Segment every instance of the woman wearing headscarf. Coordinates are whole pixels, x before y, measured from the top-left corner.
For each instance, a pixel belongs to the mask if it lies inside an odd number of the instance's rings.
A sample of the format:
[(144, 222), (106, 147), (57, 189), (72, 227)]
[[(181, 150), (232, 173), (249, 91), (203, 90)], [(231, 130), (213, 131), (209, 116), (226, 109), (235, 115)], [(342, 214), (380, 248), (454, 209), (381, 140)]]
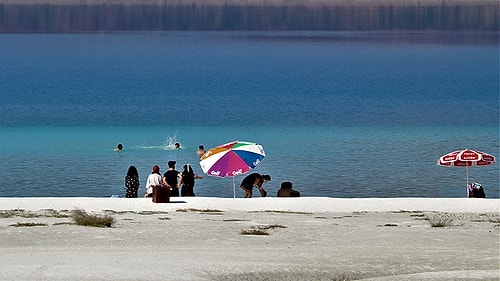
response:
[(194, 174), (194, 172), (190, 164), (187, 164), (183, 166), (183, 171), (181, 175), (181, 196), (184, 197), (191, 196), (195, 196), (194, 191), (194, 187), (195, 179), (200, 179), (203, 177)]

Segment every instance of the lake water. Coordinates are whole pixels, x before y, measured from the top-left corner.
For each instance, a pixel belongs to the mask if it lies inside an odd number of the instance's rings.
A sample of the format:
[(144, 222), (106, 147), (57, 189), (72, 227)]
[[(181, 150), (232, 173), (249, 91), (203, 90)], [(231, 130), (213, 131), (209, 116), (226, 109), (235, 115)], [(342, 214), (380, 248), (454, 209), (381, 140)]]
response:
[[(139, 169), (142, 195), (147, 176), (155, 163), (165, 172), (168, 160), (176, 160), (179, 171), (185, 163), (191, 163), (198, 174), (202, 174), (195, 152), (200, 144), (209, 148), (234, 140), (252, 141), (263, 145), (267, 156), (254, 171), (271, 175), (272, 180), (264, 186), (273, 197), (282, 181), (291, 181), (303, 196), (354, 197), (465, 197), (466, 169), (438, 167), (435, 160), (449, 152), (465, 148), (481, 150), (499, 157), (499, 61), (498, 34), (424, 33), (329, 32), (141, 32), (135, 33), (61, 34), (0, 34), (0, 196), (75, 196), (108, 197), (114, 194), (124, 195), (124, 178), (130, 164)], [(233, 178), (216, 178), (205, 176), (194, 185), (197, 196), (233, 197)], [(482, 183), (488, 197), (499, 198), (499, 165), (469, 169), (469, 180)], [(117, 143), (123, 143), (124, 151), (112, 151)], [(182, 143), (182, 150), (172, 149), (175, 141)], [(234, 178), (237, 187), (243, 176)]]

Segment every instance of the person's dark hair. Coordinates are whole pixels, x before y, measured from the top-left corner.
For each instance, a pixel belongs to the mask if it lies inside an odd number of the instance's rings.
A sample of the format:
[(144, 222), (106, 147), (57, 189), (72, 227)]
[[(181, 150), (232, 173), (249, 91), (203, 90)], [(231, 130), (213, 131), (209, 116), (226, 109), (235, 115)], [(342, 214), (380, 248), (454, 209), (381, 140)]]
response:
[(130, 166), (127, 173), (127, 176), (138, 176), (138, 172), (135, 166)]
[(169, 161), (168, 163), (168, 167), (171, 168), (175, 168), (176, 162), (177, 161)]
[(121, 150), (123, 149), (123, 146), (120, 142), (117, 146), (118, 149)]
[(271, 181), (271, 179), (270, 175), (262, 175), (262, 179), (264, 180)]
[(154, 165), (152, 169), (152, 173), (154, 173), (159, 174), (160, 172), (160, 167), (158, 165)]
[(281, 188), (284, 189), (292, 189), (292, 183), (288, 181), (284, 182), (281, 183)]
[(200, 145), (199, 148), (200, 150), (204, 150), (204, 146), (202, 145)]

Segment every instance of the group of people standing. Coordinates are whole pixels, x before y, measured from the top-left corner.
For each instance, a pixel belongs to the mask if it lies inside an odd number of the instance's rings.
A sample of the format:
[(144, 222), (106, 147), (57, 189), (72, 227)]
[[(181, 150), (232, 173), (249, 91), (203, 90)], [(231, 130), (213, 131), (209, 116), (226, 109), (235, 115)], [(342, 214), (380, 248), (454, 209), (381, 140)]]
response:
[[(189, 196), (195, 196), (194, 187), (195, 179), (200, 179), (203, 177), (195, 174), (190, 164), (184, 164), (182, 173), (175, 169), (176, 161), (168, 161), (168, 169), (162, 176), (160, 173), (160, 167), (157, 165), (153, 165), (151, 174), (147, 178), (144, 197), (152, 197), (154, 187), (161, 186), (169, 188), (171, 197), (178, 197), (180, 195), (184, 197)], [(130, 166), (128, 170), (127, 175), (125, 178), (126, 196), (128, 198), (137, 198), (140, 184), (137, 170), (135, 166)]]
[[(194, 189), (195, 180), (203, 177), (195, 174), (190, 164), (184, 164), (182, 173), (175, 169), (176, 161), (168, 161), (168, 169), (162, 176), (158, 165), (153, 165), (151, 174), (149, 174), (146, 183), (144, 197), (153, 197), (153, 191), (155, 187), (165, 187), (170, 189), (170, 197), (178, 197), (179, 195), (183, 197), (191, 196), (195, 196)], [(269, 175), (262, 175), (258, 173), (251, 173), (242, 180), (240, 187), (245, 193), (244, 198), (251, 198), (253, 194), (253, 188), (257, 188), (262, 197), (267, 197), (267, 191), (261, 186), (272, 179)], [(125, 178), (126, 198), (137, 198), (140, 184), (138, 171), (135, 166), (130, 166)], [(277, 193), (277, 197), (300, 197), (300, 192), (292, 189), (292, 183), (287, 181), (282, 183), (280, 188)], [(201, 157), (205, 152), (203, 145), (200, 145), (196, 155)], [(175, 143), (176, 149), (180, 149), (180, 143)], [(119, 143), (119, 151), (124, 147)]]
[[(175, 170), (176, 161), (168, 161), (168, 170), (161, 176), (159, 165), (153, 165), (151, 174), (148, 177), (146, 183), (146, 191), (143, 197), (152, 197), (154, 188), (159, 186), (170, 188), (170, 197), (178, 197), (180, 194), (182, 197), (195, 196), (194, 189), (195, 180), (203, 177), (195, 174), (190, 164), (184, 164), (182, 173)], [(253, 188), (256, 188), (260, 191), (261, 197), (267, 197), (267, 191), (261, 186), (272, 179), (269, 175), (261, 175), (257, 173), (252, 173), (244, 178), (239, 186), (245, 193), (244, 198), (251, 198), (253, 193)], [(126, 198), (137, 198), (140, 184), (138, 172), (135, 166), (130, 166), (125, 178)], [(282, 183), (280, 188), (277, 192), (277, 197), (300, 197), (300, 193), (292, 188), (292, 183), (288, 181)]]

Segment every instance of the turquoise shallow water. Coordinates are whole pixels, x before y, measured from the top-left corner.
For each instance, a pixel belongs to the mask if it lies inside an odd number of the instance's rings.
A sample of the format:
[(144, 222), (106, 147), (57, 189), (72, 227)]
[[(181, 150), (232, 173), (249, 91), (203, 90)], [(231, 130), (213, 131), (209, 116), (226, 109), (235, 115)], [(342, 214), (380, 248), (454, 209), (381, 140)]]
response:
[[(153, 164), (159, 164), (164, 172), (167, 160), (176, 160), (179, 164), (192, 163), (197, 173), (201, 173), (195, 152), (199, 143), (209, 147), (237, 139), (258, 141), (264, 145), (267, 157), (255, 170), (272, 175), (273, 180), (266, 185), (272, 196), (282, 181), (289, 180), (307, 196), (354, 197), (400, 197), (413, 196), (436, 197), (462, 197), (465, 193), (466, 170), (458, 168), (448, 168), (436, 166), (437, 158), (455, 148), (467, 147), (480, 141), (483, 151), (495, 151), (499, 141), (493, 137), (498, 130), (494, 128), (384, 128), (362, 127), (347, 128), (313, 127), (269, 127), (249, 128), (227, 127), (209, 129), (202, 127), (58, 127), (40, 128), (27, 127), (2, 129), (3, 142), (1, 151), (2, 169), (2, 196), (106, 196), (123, 193), (123, 179), (129, 164), (138, 167), (143, 186)], [(232, 197), (232, 179), (206, 177), (197, 181), (195, 189), (198, 196)], [(488, 196), (495, 196), (495, 187), (498, 191), (498, 167), (470, 168), (470, 179), (484, 184)], [(124, 151), (116, 153), (113, 149), (118, 141), (125, 145)], [(177, 151), (171, 146), (175, 140), (181, 142), (183, 148)], [(13, 186), (24, 186), (23, 191)], [(473, 132), (470, 136), (462, 131)], [(243, 178), (237, 177), (236, 184)]]
[[(405, 34), (401, 40), (388, 40), (384, 34), (342, 33), (173, 33), (72, 34), (58, 35), (0, 35), (0, 93), (2, 100), (0, 107), (0, 196), (107, 196), (124, 193), (124, 177), (130, 164), (138, 167), (143, 186), (153, 164), (159, 164), (164, 172), (168, 160), (177, 160), (179, 170), (184, 163), (191, 163), (201, 173), (195, 152), (200, 143), (208, 148), (234, 140), (254, 141), (263, 144), (267, 157), (254, 171), (270, 174), (273, 179), (266, 187), (273, 196), (282, 181), (289, 180), (306, 196), (355, 197), (465, 197), (465, 169), (438, 167), (435, 161), (443, 154), (462, 148), (478, 149), (499, 156), (498, 46), (488, 42), (453, 43), (453, 34), (447, 34), (448, 42), (434, 41), (418, 41), (418, 34)], [(232, 178), (220, 179), (206, 176), (196, 183), (195, 191), (198, 196), (232, 197)], [(499, 165), (469, 169), (470, 180), (482, 182), (488, 197), (499, 197)], [(117, 143), (124, 143), (125, 151), (112, 151)], [(184, 148), (175, 151), (171, 144), (178, 140)]]

